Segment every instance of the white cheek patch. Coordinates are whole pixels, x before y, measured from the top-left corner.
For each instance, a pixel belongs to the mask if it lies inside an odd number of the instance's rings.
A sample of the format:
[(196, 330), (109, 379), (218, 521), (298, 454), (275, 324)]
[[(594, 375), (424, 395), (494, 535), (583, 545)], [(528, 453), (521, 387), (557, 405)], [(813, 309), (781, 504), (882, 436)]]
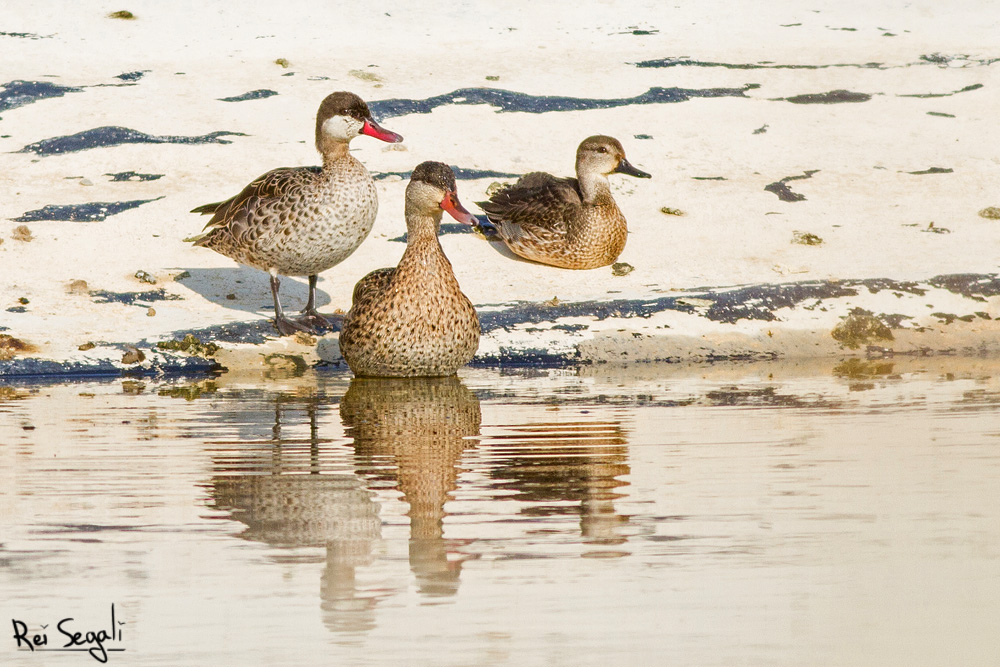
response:
[(335, 139), (348, 140), (355, 138), (359, 135), (363, 126), (362, 122), (356, 119), (345, 116), (333, 116), (323, 123), (322, 130), (325, 135)]

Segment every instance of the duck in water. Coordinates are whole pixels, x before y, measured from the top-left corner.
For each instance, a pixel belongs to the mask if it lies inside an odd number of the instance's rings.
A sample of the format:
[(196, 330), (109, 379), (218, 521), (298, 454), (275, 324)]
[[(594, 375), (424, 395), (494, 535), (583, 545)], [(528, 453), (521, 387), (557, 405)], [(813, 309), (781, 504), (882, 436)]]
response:
[[(341, 262), (355, 251), (372, 229), (378, 209), (376, 189), (369, 172), (348, 151), (350, 141), (362, 133), (390, 143), (402, 142), (402, 136), (378, 126), (363, 99), (349, 92), (335, 92), (324, 99), (317, 113), (315, 137), (316, 147), (323, 157), (323, 166), (281, 168), (270, 171), (253, 181), (237, 195), (225, 201), (196, 207), (192, 212), (213, 215), (202, 233), (186, 240), (214, 250), (243, 264), (266, 271), (269, 275), (275, 313), (275, 324), (281, 336), (300, 331), (313, 332), (330, 324), (314, 307), (317, 275)], [(306, 307), (300, 317), (292, 319), (285, 317), (279, 298), (280, 276), (308, 276), (309, 292)]]
[(547, 173), (535, 172), (523, 176), (514, 184), (494, 194), (489, 201), (477, 203), (485, 211), (497, 234), (512, 252), (526, 259), (558, 267), (574, 269), (590, 269), (612, 264), (624, 249), (628, 232), (626, 222), (611, 193), (607, 177), (610, 173), (622, 173), (641, 178), (651, 178), (650, 174), (636, 168), (627, 161), (621, 142), (611, 137), (598, 135), (587, 138), (578, 147), (576, 158), (576, 178), (558, 178)]
[(339, 341), (341, 353), (356, 376), (377, 377), (450, 376), (471, 360), (478, 348), (480, 327), (475, 309), (461, 290), (438, 239), (438, 230), (445, 210), (459, 222), (472, 225), (476, 220), (458, 201), (454, 173), (447, 165), (437, 162), (423, 162), (413, 170), (405, 195), (405, 214), (407, 226), (407, 247), (397, 267), (377, 270), (362, 278), (354, 289), (352, 307), (344, 319)]

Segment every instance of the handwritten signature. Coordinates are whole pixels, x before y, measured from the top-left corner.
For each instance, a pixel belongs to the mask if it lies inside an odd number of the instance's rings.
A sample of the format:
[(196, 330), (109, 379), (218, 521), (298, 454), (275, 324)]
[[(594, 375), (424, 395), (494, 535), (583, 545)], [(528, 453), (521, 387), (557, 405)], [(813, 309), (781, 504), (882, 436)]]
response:
[(75, 620), (71, 617), (64, 618), (56, 624), (56, 630), (68, 640), (60, 647), (49, 647), (49, 638), (46, 632), (48, 624), (40, 625), (41, 631), (31, 632), (27, 623), (17, 619), (11, 619), (14, 631), (13, 637), (19, 650), (42, 651), (72, 651), (87, 652), (100, 663), (108, 663), (109, 652), (125, 652), (125, 647), (111, 647), (104, 645), (110, 643), (122, 643), (123, 633), (121, 628), (126, 622), (117, 620), (114, 603), (112, 603), (110, 629), (87, 630), (75, 631), (72, 626)]

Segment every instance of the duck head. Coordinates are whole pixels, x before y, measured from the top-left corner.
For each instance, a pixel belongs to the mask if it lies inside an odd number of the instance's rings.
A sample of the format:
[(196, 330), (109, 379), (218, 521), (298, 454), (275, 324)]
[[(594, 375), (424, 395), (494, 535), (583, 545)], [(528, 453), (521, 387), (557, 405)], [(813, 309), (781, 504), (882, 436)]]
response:
[(389, 143), (398, 143), (404, 140), (402, 136), (383, 128), (374, 120), (366, 103), (358, 96), (349, 92), (342, 91), (330, 94), (322, 102), (317, 113), (316, 128), (316, 147), (322, 153), (328, 143), (348, 143), (357, 136), (365, 134)]
[(439, 162), (428, 161), (420, 164), (413, 170), (406, 192), (406, 200), (407, 210), (422, 214), (435, 216), (439, 221), (443, 211), (447, 211), (458, 222), (471, 225), (476, 222), (476, 218), (464, 208), (458, 198), (455, 177), (451, 167)]
[(576, 160), (577, 172), (608, 174), (615, 173), (621, 173), (640, 178), (651, 178), (651, 174), (638, 169), (629, 163), (621, 143), (613, 137), (601, 135), (595, 135), (584, 140), (578, 148)]

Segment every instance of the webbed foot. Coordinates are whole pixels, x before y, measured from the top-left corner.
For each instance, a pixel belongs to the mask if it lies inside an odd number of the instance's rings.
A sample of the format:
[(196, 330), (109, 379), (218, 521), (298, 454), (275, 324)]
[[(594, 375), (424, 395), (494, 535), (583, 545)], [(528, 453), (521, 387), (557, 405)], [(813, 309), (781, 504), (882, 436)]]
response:
[(274, 323), (280, 335), (285, 336), (294, 335), (296, 332), (301, 331), (312, 334), (317, 332), (308, 325), (300, 322), (298, 319), (293, 320), (282, 316), (275, 318)]

